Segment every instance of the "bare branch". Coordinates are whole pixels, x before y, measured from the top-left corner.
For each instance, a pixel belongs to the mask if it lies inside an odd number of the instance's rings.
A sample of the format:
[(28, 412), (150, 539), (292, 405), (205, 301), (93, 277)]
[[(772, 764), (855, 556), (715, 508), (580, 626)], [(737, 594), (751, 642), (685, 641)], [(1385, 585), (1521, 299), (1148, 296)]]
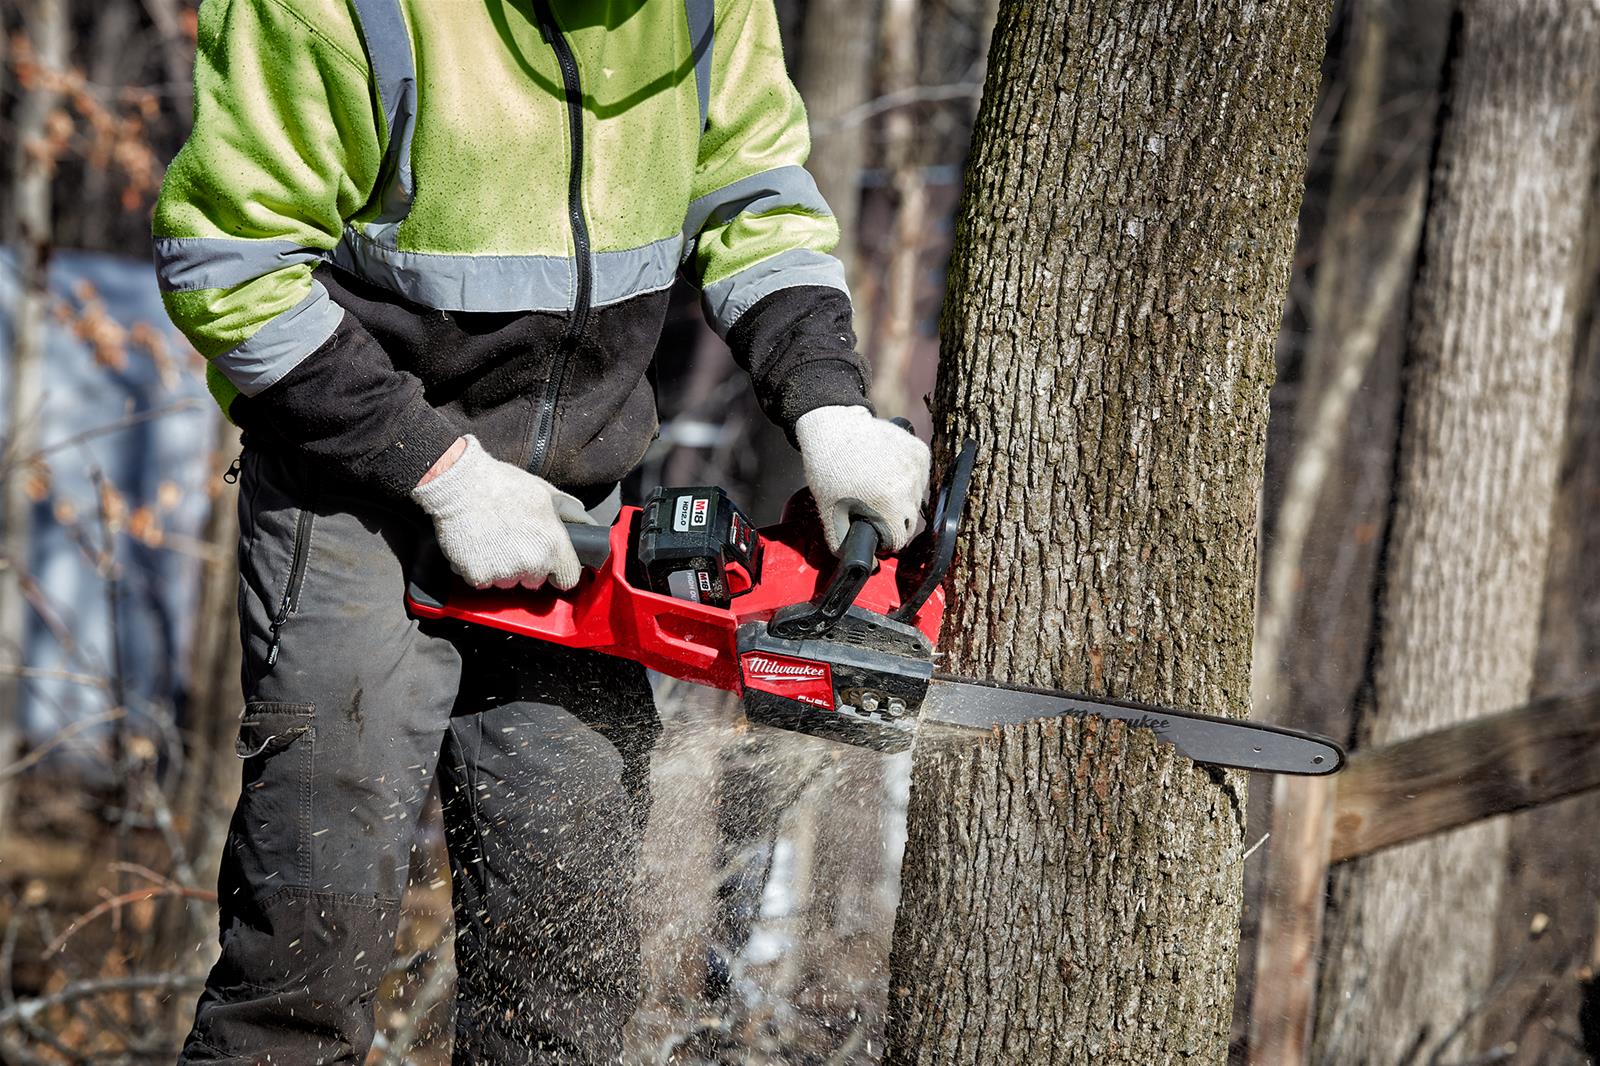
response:
[(815, 124), (812, 129), (812, 137), (822, 137), (847, 127), (864, 123), (877, 116), (893, 110), (925, 103), (977, 99), (982, 93), (982, 81), (964, 81), (951, 84), (907, 87), (884, 94), (842, 113), (830, 121)]
[[(121, 909), (130, 904), (158, 898), (175, 897), (202, 902), (215, 903), (218, 899), (216, 893), (208, 890), (189, 888), (173, 883), (169, 883), (124, 893), (107, 899), (73, 921), (41, 951), (41, 957), (47, 957), (60, 951), (69, 939), (84, 927), (107, 913), (120, 915)], [(127, 865), (118, 863), (118, 867)]]
[(95, 978), (76, 981), (46, 995), (20, 1000), (0, 1011), (0, 1027), (15, 1025), (25, 1020), (31, 1020), (43, 1012), (64, 1005), (109, 994), (145, 991), (196, 991), (204, 984), (204, 974), (159, 973), (113, 978)]
[(127, 713), (124, 708), (116, 708), (105, 713), (69, 723), (56, 733), (50, 740), (36, 748), (26, 756), (0, 769), (0, 780), (5, 780), (15, 776), (38, 764), (49, 752), (97, 726), (118, 721), (126, 717)]

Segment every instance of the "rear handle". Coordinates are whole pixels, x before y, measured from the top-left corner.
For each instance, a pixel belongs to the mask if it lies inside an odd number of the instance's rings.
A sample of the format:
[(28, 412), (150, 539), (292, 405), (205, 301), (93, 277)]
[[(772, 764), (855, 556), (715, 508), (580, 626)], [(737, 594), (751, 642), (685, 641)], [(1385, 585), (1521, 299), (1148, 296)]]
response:
[[(448, 562), (434, 539), (428, 536), (416, 555), (408, 572), (407, 600), (418, 606), (441, 611), (445, 606), (450, 586), (456, 579)], [(610, 526), (583, 523), (562, 523), (583, 568), (597, 570), (605, 564), (611, 553)]]
[(588, 569), (599, 569), (607, 562), (611, 552), (611, 526), (570, 522), (563, 525), (581, 564)]

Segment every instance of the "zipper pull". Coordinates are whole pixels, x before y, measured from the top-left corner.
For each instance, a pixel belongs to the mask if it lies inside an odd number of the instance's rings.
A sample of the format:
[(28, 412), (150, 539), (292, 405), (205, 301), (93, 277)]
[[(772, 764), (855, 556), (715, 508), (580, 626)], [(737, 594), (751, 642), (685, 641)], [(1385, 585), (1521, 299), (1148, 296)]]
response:
[(222, 477), (225, 483), (232, 485), (239, 481), (241, 470), (241, 457), (236, 456), (232, 461)]
[(277, 663), (281, 641), (281, 630), (287, 620), (290, 607), (290, 592), (286, 590), (285, 596), (281, 602), (276, 616), (270, 625), (271, 638), (269, 644), (266, 660), (266, 666), (270, 669)]

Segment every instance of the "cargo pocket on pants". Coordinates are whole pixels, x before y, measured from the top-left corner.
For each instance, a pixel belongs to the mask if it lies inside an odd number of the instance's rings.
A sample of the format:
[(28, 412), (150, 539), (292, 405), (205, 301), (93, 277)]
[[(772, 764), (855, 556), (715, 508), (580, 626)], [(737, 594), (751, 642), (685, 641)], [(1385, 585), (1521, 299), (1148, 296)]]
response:
[(257, 899), (286, 886), (306, 887), (310, 880), (310, 810), (314, 764), (314, 704), (256, 701), (246, 703), (236, 742), (236, 754), (243, 762), (241, 800), (231, 834), (233, 847), (247, 882), (246, 890)]

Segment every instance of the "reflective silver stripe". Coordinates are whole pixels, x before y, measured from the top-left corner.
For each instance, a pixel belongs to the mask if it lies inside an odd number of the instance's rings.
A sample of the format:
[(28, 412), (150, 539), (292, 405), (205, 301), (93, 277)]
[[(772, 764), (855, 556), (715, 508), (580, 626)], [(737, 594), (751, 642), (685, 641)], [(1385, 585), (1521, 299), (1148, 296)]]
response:
[(367, 52), (376, 89), (385, 120), (388, 137), (382, 173), (388, 179), (381, 195), (381, 211), (377, 222), (396, 222), (405, 217), (411, 206), (413, 187), (411, 159), (412, 141), (418, 113), (416, 67), (410, 39), (399, 0), (353, 0)]
[[(557, 311), (571, 310), (576, 292), (575, 260), (568, 256), (447, 254), (401, 251), (378, 243), (357, 231), (347, 229), (345, 238), (333, 253), (335, 264), (423, 306), (439, 310), (504, 312), (534, 310)], [(592, 306), (604, 306), (671, 286), (680, 258), (682, 238), (678, 234), (634, 249), (594, 253), (592, 260)]]
[(700, 120), (700, 127), (703, 133), (706, 126), (710, 100), (714, 35), (714, 14), (715, 0), (685, 0), (685, 6), (692, 57), (694, 61)]
[(342, 321), (344, 310), (331, 300), (326, 290), (320, 283), (313, 281), (311, 291), (302, 301), (271, 319), (246, 341), (210, 361), (244, 396), (254, 396), (274, 384), (325, 343)]
[(259, 240), (207, 237), (184, 238), (163, 237), (153, 240), (160, 291), (173, 292), (213, 289), (230, 289), (295, 263), (320, 261), (326, 256), (318, 249), (304, 247), (291, 240)]
[(849, 294), (842, 262), (830, 255), (807, 249), (790, 249), (706, 287), (703, 293), (703, 303), (707, 319), (724, 338), (741, 316), (762, 298), (781, 289), (802, 286), (827, 286)]
[(675, 235), (635, 249), (594, 253), (592, 257), (592, 272), (593, 284), (591, 306), (603, 306), (620, 302), (631, 297), (667, 288), (673, 283), (681, 259), (682, 237)]
[(741, 179), (692, 201), (686, 213), (683, 231), (686, 239), (693, 239), (705, 226), (721, 224), (742, 213), (760, 214), (787, 208), (797, 208), (816, 215), (831, 216), (831, 211), (811, 176), (803, 167), (792, 165), (775, 168)]

